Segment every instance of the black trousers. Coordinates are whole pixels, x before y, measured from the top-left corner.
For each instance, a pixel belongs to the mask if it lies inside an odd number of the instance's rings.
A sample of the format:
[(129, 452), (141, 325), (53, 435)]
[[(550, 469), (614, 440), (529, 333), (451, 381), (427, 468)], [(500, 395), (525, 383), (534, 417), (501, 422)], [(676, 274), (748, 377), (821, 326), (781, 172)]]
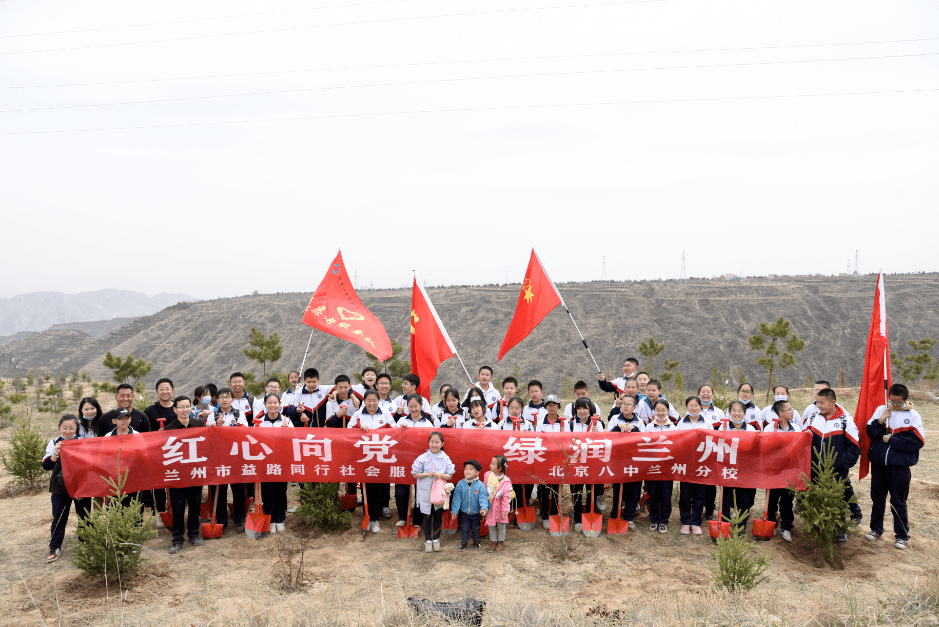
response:
[[(191, 539), (200, 536), (201, 519), (200, 512), (202, 489), (201, 485), (182, 488), (170, 488), (170, 497), (173, 514), (173, 526), (172, 530), (173, 544), (183, 544), (185, 534)], [(188, 516), (186, 511), (188, 506)]]
[[(471, 533), (474, 542), (480, 542), (481, 513), (471, 514), (460, 512), (459, 517), (461, 533), (461, 542), (465, 543), (468, 542)], [(426, 537), (428, 526), (425, 518), (425, 537)]]
[(287, 494), (288, 482), (266, 482), (261, 484), (262, 500), (264, 514), (271, 516), (271, 523), (283, 523), (285, 519), (287, 507)]
[(724, 521), (730, 521), (731, 515), (731, 510), (734, 506), (734, 500), (736, 496), (736, 505), (738, 509), (746, 515), (741, 524), (745, 528), (749, 520), (750, 509), (754, 506), (756, 490), (753, 488), (732, 488), (724, 487), (723, 501), (721, 510)]
[(51, 537), (49, 545), (50, 550), (59, 549), (62, 545), (71, 507), (74, 499), (76, 513), (81, 520), (86, 517), (90, 508), (91, 498), (73, 499), (67, 494), (61, 494), (51, 493), (52, 511)]
[(884, 530), (884, 518), (888, 493), (894, 524), (894, 532), (896, 539), (909, 539), (909, 528), (907, 508), (907, 501), (911, 479), (911, 471), (909, 467), (871, 464), (871, 497), (873, 501), (870, 524), (870, 529), (882, 534)]
[(685, 482), (680, 483), (679, 498), (679, 512), (682, 525), (701, 526), (703, 521), (703, 512), (705, 504), (707, 486), (700, 484)]
[(785, 531), (792, 531), (794, 522), (793, 503), (793, 495), (788, 489), (782, 488), (780, 489), (770, 489), (767, 517), (770, 520), (777, 520), (777, 509), (779, 513), (780, 528)]
[[(395, 484), (395, 499), (398, 516), (398, 520), (403, 521), (407, 521), (407, 515), (410, 498), (410, 491), (412, 486), (409, 485)], [(412, 504), (411, 516), (412, 524), (416, 526), (422, 526), (423, 515), (416, 503)]]
[[(848, 468), (843, 470), (835, 470), (838, 477), (845, 480), (846, 484), (845, 495), (844, 497), (846, 501), (855, 495), (850, 479), (848, 477)], [(851, 518), (860, 521), (862, 518), (862, 513), (858, 503), (852, 503), (850, 506), (851, 514)]]
[(645, 483), (649, 494), (648, 506), (651, 523), (666, 524), (668, 523), (672, 510), (673, 481), (651, 481), (647, 480)]
[(539, 507), (542, 520), (547, 520), (549, 516), (559, 515), (559, 507), (558, 496), (560, 488), (560, 484), (544, 484), (539, 486)]
[(156, 489), (152, 490), (146, 490), (138, 493), (144, 508), (150, 507), (155, 515), (160, 512), (166, 512), (166, 494), (164, 489)]
[(443, 509), (437, 506), (431, 505), (431, 513), (425, 517), (418, 509), (418, 514), (422, 515), (422, 525), (425, 537), (425, 541), (439, 540), (442, 527), (442, 517), (444, 513)]
[(581, 523), (584, 509), (584, 504), (590, 500), (590, 494), (589, 490), (590, 486), (587, 484), (571, 484), (571, 491), (573, 510), (573, 520), (574, 524)]
[(382, 517), (382, 509), (389, 504), (390, 496), (390, 484), (386, 483), (367, 483), (362, 485), (365, 492), (368, 508), (368, 512), (369, 516), (372, 521), (380, 521)]
[[(613, 510), (610, 514), (610, 518), (622, 518), (627, 521), (633, 521), (641, 495), (642, 483), (641, 481), (613, 485)], [(622, 504), (622, 510), (618, 511), (617, 505), (620, 499), (620, 490), (623, 489)]]
[(714, 514), (717, 495), (717, 485), (707, 485), (705, 488), (705, 517), (711, 519)]

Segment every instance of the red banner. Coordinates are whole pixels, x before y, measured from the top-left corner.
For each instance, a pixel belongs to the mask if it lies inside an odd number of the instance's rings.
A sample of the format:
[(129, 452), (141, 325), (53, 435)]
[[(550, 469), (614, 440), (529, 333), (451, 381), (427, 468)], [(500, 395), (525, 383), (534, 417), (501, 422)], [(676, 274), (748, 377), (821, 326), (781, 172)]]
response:
[[(429, 429), (380, 429), (367, 432), (357, 429), (210, 427), (64, 441), (61, 454), (67, 490), (74, 497), (104, 496), (110, 493), (104, 478), (116, 476), (118, 454), (122, 473), (130, 469), (126, 492), (198, 485), (286, 481), (412, 483), (411, 464), (426, 449)], [(793, 484), (801, 487), (800, 475), (810, 471), (811, 433), (728, 433), (706, 430), (688, 430), (659, 433), (628, 433), (562, 434), (460, 429), (444, 429), (445, 450), (457, 468), (458, 479), (464, 462), (474, 458), (487, 468), (493, 455), (504, 454), (509, 460), (509, 475), (515, 483), (613, 483), (644, 480), (674, 480), (734, 487), (781, 488)]]

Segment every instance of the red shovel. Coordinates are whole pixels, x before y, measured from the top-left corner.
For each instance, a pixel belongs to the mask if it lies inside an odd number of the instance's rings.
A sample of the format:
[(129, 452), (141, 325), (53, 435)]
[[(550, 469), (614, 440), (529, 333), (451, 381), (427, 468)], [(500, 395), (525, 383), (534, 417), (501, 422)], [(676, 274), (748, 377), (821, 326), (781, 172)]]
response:
[(599, 537), (602, 531), (602, 523), (603, 521), (602, 514), (596, 512), (595, 491), (595, 486), (591, 483), (590, 499), (591, 497), (591, 513), (586, 512), (582, 513), (582, 531), (586, 537)]
[[(709, 530), (712, 541), (716, 543), (718, 537), (722, 537), (726, 539), (730, 538), (731, 532), (730, 523), (723, 520), (723, 516), (722, 512), (723, 506), (723, 485), (720, 485), (717, 504), (718, 516), (717, 520), (709, 521)], [(721, 419), (722, 425), (722, 431), (726, 431), (726, 429), (729, 418), (726, 416)]]
[(619, 484), (619, 495), (616, 512), (618, 513), (618, 517), (613, 519), (612, 515), (608, 520), (607, 529), (608, 535), (614, 535), (618, 534), (625, 535), (628, 533), (629, 526), (627, 521), (623, 518), (622, 507), (624, 484)]
[(362, 486), (363, 506), (364, 514), (363, 520), (360, 532), (364, 540), (365, 535), (369, 528), (371, 520), (369, 516), (367, 499), (366, 484), (363, 483)]
[(419, 537), (420, 528), (411, 524), (411, 517), (413, 509), (414, 486), (411, 486), (409, 496), (407, 517), (405, 526), (397, 527), (397, 532), (398, 538), (415, 538)]
[[(776, 520), (770, 521), (768, 518), (768, 511), (770, 495), (770, 490), (766, 489), (766, 498), (764, 506), (764, 515), (762, 519), (754, 519), (753, 524), (753, 535), (759, 541), (767, 541), (774, 536), (776, 525)], [(774, 428), (773, 431), (778, 431), (778, 427), (779, 417), (773, 417)]]
[(212, 503), (211, 522), (202, 524), (202, 537), (206, 539), (216, 539), (221, 537), (224, 530), (224, 525), (216, 523), (216, 512), (218, 497), (220, 491), (219, 486), (215, 486), (215, 491), (214, 502)]
[(558, 514), (556, 515), (549, 516), (549, 531), (552, 536), (558, 536), (567, 535), (569, 532), (569, 517)]
[[(165, 487), (166, 503), (166, 512), (160, 512), (160, 518), (165, 528), (172, 530), (173, 524), (172, 508), (169, 489)], [(160, 426), (159, 430), (162, 431), (164, 429), (166, 418), (158, 418), (157, 421), (159, 422)]]
[[(260, 482), (255, 482), (254, 512), (247, 514), (245, 524), (245, 533), (248, 537), (259, 539), (265, 537), (270, 531), (270, 515), (263, 514), (263, 501)], [(256, 416), (253, 420), (255, 428), (259, 428), (258, 426), (263, 419)]]

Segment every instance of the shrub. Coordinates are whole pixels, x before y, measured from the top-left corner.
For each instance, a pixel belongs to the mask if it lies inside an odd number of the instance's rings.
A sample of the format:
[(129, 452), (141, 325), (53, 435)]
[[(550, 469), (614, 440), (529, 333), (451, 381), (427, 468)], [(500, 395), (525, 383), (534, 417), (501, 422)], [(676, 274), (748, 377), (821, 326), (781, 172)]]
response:
[(714, 556), (714, 561), (709, 567), (716, 584), (733, 593), (750, 590), (767, 579), (763, 575), (769, 564), (766, 552), (756, 547), (755, 543), (747, 538), (745, 520), (747, 513), (737, 509), (735, 499), (730, 519), (731, 533), (729, 538), (717, 537), (717, 550)]
[(134, 497), (125, 504), (122, 500), (129, 470), (122, 476), (118, 473), (117, 480), (105, 478), (113, 493), (105, 507), (95, 505), (87, 517), (79, 521), (76, 534), (80, 541), (75, 548), (72, 557), (72, 564), (91, 578), (103, 576), (108, 581), (119, 581), (126, 586), (126, 581), (136, 575), (138, 567), (145, 560), (140, 556), (142, 544), (157, 533), (151, 529), (152, 516), (142, 521), (142, 504)]
[(339, 500), (339, 483), (302, 483), (298, 494), (300, 504), (297, 510), (297, 514), (308, 523), (328, 533), (335, 531), (343, 531), (351, 528), (352, 518), (351, 512), (342, 511)]
[(848, 528), (846, 521), (851, 515), (849, 504), (857, 502), (856, 495), (846, 501), (844, 497), (846, 489), (846, 481), (838, 477), (833, 469), (837, 455), (826, 442), (817, 460), (813, 459), (812, 466), (814, 477), (810, 479), (803, 473), (801, 478), (807, 484), (807, 489), (802, 491), (789, 488), (793, 495), (794, 504), (798, 509), (805, 533), (814, 539), (828, 560), (833, 564), (835, 559), (834, 548), (838, 535), (845, 532)]
[(9, 449), (6, 453), (0, 454), (5, 471), (13, 477), (13, 482), (21, 487), (29, 488), (41, 485), (48, 472), (42, 468), (42, 458), (45, 452), (46, 443), (41, 436), (38, 427), (33, 426), (28, 415), (19, 420), (11, 436)]

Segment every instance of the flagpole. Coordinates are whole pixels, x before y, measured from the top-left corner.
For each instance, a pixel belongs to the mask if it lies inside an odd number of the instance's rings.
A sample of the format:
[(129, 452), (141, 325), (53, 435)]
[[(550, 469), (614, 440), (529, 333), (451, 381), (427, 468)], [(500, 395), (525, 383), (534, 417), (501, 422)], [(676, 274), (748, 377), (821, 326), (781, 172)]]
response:
[(311, 328), (311, 332), (307, 347), (306, 347), (299, 372), (302, 378), (303, 369), (305, 364), (305, 360), (307, 356), (312, 340), (313, 334), (315, 332), (315, 328)]
[(545, 275), (551, 284), (560, 300), (562, 305), (572, 321), (582, 341), (582, 343), (598, 371), (599, 374), (603, 374), (591, 351), (585, 339), (559, 291), (542, 263), (536, 251), (533, 248), (532, 251), (535, 256)]
[(470, 375), (457, 350), (445, 328), (437, 315), (436, 310), (432, 302), (416, 278), (416, 270), (412, 269), (413, 278), (419, 289), (420, 289), (425, 300), (429, 306), (440, 328), (444, 334), (465, 372), (471, 385), (475, 383), (473, 379)]

